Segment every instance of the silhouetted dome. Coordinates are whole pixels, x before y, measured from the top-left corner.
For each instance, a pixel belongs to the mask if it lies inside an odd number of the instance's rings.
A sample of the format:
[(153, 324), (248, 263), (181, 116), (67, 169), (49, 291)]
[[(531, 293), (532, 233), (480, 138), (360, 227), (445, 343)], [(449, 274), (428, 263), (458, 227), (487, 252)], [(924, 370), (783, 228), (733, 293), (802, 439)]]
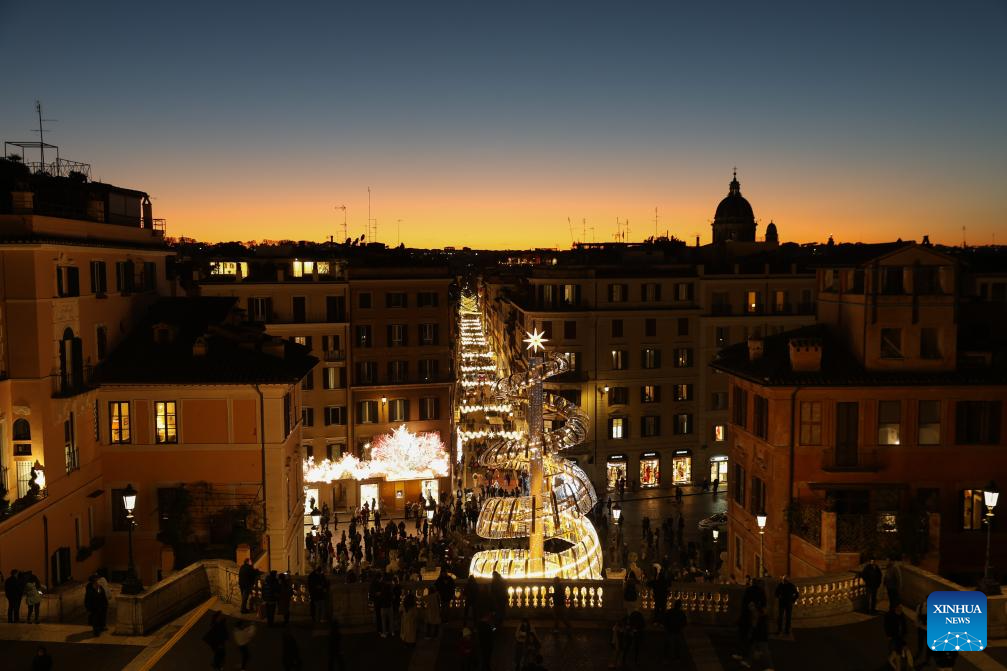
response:
[(753, 210), (750, 204), (740, 193), (740, 185), (735, 174), (729, 186), (729, 194), (720, 203), (717, 208), (712, 226), (714, 233), (714, 243), (729, 240), (755, 242), (756, 223)]
[(776, 225), (771, 221), (768, 225), (765, 232), (765, 242), (779, 242), (778, 233)]

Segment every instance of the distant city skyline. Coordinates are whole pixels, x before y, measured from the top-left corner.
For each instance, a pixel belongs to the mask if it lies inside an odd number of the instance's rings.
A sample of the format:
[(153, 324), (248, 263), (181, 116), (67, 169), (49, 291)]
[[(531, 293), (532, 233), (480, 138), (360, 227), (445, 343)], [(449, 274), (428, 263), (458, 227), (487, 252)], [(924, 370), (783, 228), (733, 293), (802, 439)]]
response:
[(667, 232), (690, 243), (711, 241), (710, 222), (737, 165), (741, 190), (759, 218), (758, 239), (773, 220), (783, 242), (917, 240), (962, 244), (989, 244), (1007, 222), (1007, 133), (1004, 129), (1007, 6), (990, 0), (972, 3), (845, 3), (840, 6), (722, 4), (699, 8), (665, 3), (509, 3), (505, 5), (386, 3), (310, 8), (247, 2), (239, 13), (221, 6), (183, 3), (165, 9), (121, 3), (100, 4), (0, 2), (0, 38), (13, 56), (0, 103), (0, 132), (5, 140), (35, 139), (34, 101), (40, 98), (51, 121), (47, 137), (67, 157), (93, 164), (93, 178), (147, 191), (154, 197), (155, 216), (167, 218), (168, 234), (210, 241), (343, 238), (344, 204), (349, 238), (366, 232), (369, 188), (380, 242), (421, 247), (567, 247), (575, 240), (612, 241), (618, 220), (628, 221), (630, 242)]

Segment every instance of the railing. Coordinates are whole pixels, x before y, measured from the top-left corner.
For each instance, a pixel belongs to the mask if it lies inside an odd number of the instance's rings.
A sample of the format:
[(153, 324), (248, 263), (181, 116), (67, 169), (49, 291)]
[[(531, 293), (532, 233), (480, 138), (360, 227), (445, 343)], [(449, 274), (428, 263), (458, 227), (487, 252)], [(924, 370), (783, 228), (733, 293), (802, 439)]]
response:
[(798, 501), (794, 503), (790, 510), (790, 532), (818, 547), (821, 548), (822, 520), (823, 506), (817, 504)]
[(62, 398), (71, 397), (86, 392), (94, 387), (95, 379), (95, 365), (88, 364), (83, 366), (81, 370), (76, 371), (80, 375), (64, 375), (58, 371), (52, 376), (53, 382), (53, 398)]
[(851, 449), (848, 453), (838, 451), (834, 448), (822, 450), (822, 470), (832, 472), (874, 472), (880, 470), (881, 466), (878, 450), (874, 449), (859, 449), (855, 452)]
[(155, 218), (151, 220), (152, 224), (152, 229), (157, 232), (164, 233), (166, 232), (166, 219), (162, 218)]
[(346, 357), (346, 353), (345, 350), (326, 350), (323, 355), (325, 361), (336, 362), (345, 361)]

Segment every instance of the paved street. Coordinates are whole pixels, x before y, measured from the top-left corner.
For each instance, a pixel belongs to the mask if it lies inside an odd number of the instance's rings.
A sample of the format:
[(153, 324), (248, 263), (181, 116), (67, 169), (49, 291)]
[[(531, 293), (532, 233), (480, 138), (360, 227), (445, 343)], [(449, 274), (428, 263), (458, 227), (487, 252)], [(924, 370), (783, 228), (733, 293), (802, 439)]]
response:
[[(139, 646), (85, 643), (62, 643), (46, 642), (45, 645), (54, 662), (54, 670), (59, 671), (74, 669), (78, 671), (120, 671), (137, 655), (145, 648)], [(6, 671), (29, 671), (39, 643), (32, 641), (22, 641), (0, 640), (0, 667)]]

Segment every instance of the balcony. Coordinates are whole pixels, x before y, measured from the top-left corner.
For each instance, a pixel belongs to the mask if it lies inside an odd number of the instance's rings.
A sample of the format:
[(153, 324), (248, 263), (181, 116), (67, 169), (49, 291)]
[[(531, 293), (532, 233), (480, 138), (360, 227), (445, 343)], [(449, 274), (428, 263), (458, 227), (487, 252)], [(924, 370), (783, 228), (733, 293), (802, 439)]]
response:
[(346, 358), (346, 350), (326, 350), (323, 355), (324, 360), (328, 362), (344, 362)]
[(877, 449), (868, 449), (862, 448), (858, 451), (848, 450), (841, 450), (837, 452), (834, 448), (823, 450), (822, 461), (822, 470), (829, 472), (878, 472), (882, 467)]
[(95, 365), (84, 365), (80, 370), (68, 372), (64, 375), (62, 371), (57, 371), (51, 376), (53, 381), (53, 398), (67, 398), (87, 392), (95, 387)]

